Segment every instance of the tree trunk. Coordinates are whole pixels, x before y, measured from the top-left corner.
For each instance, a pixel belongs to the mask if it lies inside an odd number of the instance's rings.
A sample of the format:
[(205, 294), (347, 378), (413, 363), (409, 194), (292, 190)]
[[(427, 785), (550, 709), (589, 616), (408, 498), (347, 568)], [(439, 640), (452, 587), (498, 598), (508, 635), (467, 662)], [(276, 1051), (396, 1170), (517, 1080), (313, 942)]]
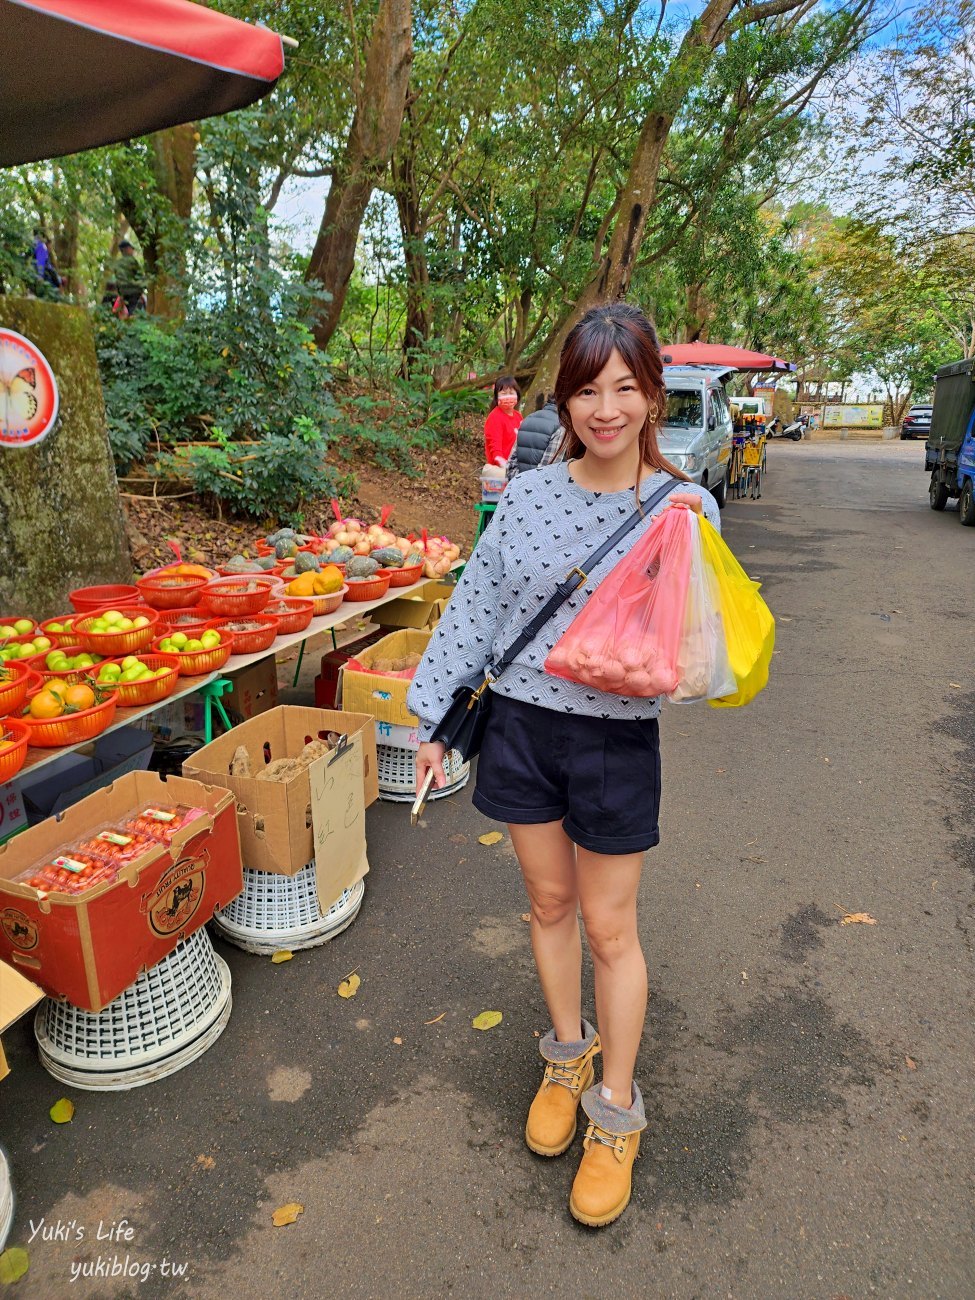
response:
[(430, 337), (431, 329), (429, 268), (425, 243), (426, 229), (415, 171), (416, 156), (414, 142), (411, 138), (407, 147), (392, 157), (392, 175), (402, 240), (406, 278), (406, 316), (404, 328), (402, 374), (408, 378), (413, 365), (412, 349), (423, 347)]
[(707, 341), (708, 327), (710, 315), (710, 309), (704, 284), (700, 283), (693, 283), (686, 286), (685, 304), (684, 342)]
[(306, 273), (306, 281), (315, 281), (321, 286), (321, 312), (314, 331), (317, 345), (326, 348), (337, 326), (352, 273), (358, 234), (371, 193), (389, 163), (401, 130), (412, 58), (410, 0), (382, 0), (370, 39), (362, 84), (357, 88), (357, 107), (343, 154), (337, 159), (317, 240)]

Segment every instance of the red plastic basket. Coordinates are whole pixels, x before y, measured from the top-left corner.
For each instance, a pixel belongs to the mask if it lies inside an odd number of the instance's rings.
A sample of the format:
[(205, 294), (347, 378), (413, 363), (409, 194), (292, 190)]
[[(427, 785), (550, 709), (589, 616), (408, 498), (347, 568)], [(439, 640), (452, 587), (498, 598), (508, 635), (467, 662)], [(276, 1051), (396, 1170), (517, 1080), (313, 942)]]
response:
[(421, 579), (423, 571), (423, 563), (411, 566), (389, 569), (390, 580), (389, 587), (394, 588), (411, 586)]
[[(212, 624), (214, 616), (201, 605), (179, 608), (159, 612), (160, 621), (157, 627), (157, 640), (166, 634), (161, 630), (164, 623), (169, 633), (178, 631), (183, 632), (190, 638), (198, 637), (200, 633)], [(191, 616), (190, 621), (180, 623), (179, 618)]]
[(208, 584), (201, 594), (201, 601), (216, 617), (242, 617), (258, 614), (268, 603), (277, 585), (277, 578), (264, 574), (217, 578)]
[(69, 593), (70, 602), (77, 613), (85, 614), (99, 609), (116, 607), (140, 602), (141, 598), (137, 586), (113, 584), (76, 589)]
[(149, 605), (158, 610), (165, 610), (190, 607), (197, 603), (209, 580), (201, 576), (168, 574), (163, 573), (138, 579), (137, 586), (143, 600)]
[[(56, 616), (41, 623), (38, 630), (51, 640), (53, 647), (64, 648), (77, 643), (77, 633), (74, 629), (74, 620), (79, 616), (73, 612), (72, 614)], [(50, 630), (50, 624), (55, 622), (63, 625), (67, 619), (72, 621), (72, 627), (69, 631), (58, 632)]]
[(41, 676), (30, 667), (28, 660), (10, 661), (5, 665), (0, 665), (0, 718), (10, 714), (18, 714), (27, 696), (41, 687)]
[(148, 609), (144, 615), (149, 619), (148, 624), (140, 628), (121, 632), (93, 632), (86, 630), (96, 615), (89, 614), (77, 621), (76, 628), (80, 641), (90, 651), (108, 657), (126, 656), (147, 648), (153, 640), (163, 634), (161, 628), (164, 622), (156, 611)]
[[(52, 748), (83, 743), (101, 734), (114, 720), (118, 704), (116, 693), (112, 690), (107, 699), (91, 708), (50, 720), (37, 720), (26, 717), (18, 719), (28, 730), (29, 745), (33, 747)], [(37, 692), (32, 692), (30, 698)]]
[(278, 635), (288, 635), (304, 630), (309, 624), (314, 614), (314, 606), (308, 598), (288, 597), (273, 598), (265, 610), (265, 614), (273, 614), (278, 620)]
[(36, 621), (27, 617), (26, 615), (15, 615), (8, 617), (4, 616), (0, 616), (0, 626), (12, 626), (15, 622), (23, 620), (31, 623), (31, 628), (29, 633), (21, 633), (16, 635), (28, 636), (35, 632), (38, 626)]
[(13, 743), (10, 747), (0, 748), (0, 786), (11, 779), (19, 772), (25, 761), (29, 737), (29, 730), (19, 719), (8, 718), (0, 721), (0, 747), (3, 743), (5, 733)]
[(165, 699), (176, 690), (179, 673), (179, 656), (174, 654), (154, 653), (138, 655), (141, 662), (154, 671), (163, 668), (169, 669), (165, 676), (161, 676), (145, 681), (124, 683), (117, 682), (112, 685), (117, 692), (119, 707), (139, 707), (149, 705)]
[(392, 570), (379, 572), (366, 579), (354, 580), (346, 579), (347, 585), (345, 599), (350, 602), (362, 602), (377, 599), (386, 594), (389, 588)]
[(247, 631), (226, 628), (226, 623), (233, 620), (219, 620), (214, 625), (219, 631), (229, 631), (233, 638), (233, 654), (237, 655), (254, 653), (267, 649), (279, 634), (279, 622), (276, 616), (261, 614), (240, 615), (240, 621), (259, 623), (260, 627)]
[[(60, 672), (48, 668), (46, 664), (46, 657), (51, 651), (47, 651), (20, 662), (26, 663), (41, 679), (42, 685), (46, 685), (49, 680), (59, 679), (71, 684), (82, 682), (95, 674), (92, 667), (84, 667)], [(63, 647), (65, 655), (71, 656), (85, 652), (86, 648), (79, 644)], [(94, 652), (89, 651), (93, 658), (97, 658), (98, 666), (103, 660), (103, 656), (96, 656)]]
[[(178, 670), (180, 676), (201, 676), (217, 671), (225, 665), (235, 647), (233, 634), (211, 622), (209, 625), (219, 632), (222, 638), (221, 645), (212, 649), (185, 654), (171, 655), (178, 660)], [(163, 654), (156, 642), (153, 646), (153, 652)]]

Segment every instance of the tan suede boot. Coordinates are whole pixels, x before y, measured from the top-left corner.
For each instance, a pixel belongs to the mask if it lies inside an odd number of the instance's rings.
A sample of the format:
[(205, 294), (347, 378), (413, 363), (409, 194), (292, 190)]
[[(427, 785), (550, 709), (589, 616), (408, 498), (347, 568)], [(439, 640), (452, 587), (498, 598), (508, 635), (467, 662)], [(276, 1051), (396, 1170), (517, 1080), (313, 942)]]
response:
[(576, 1133), (578, 1105), (583, 1092), (592, 1085), (594, 1077), (593, 1059), (600, 1051), (599, 1037), (593, 1026), (584, 1020), (582, 1024), (586, 1038), (580, 1041), (565, 1043), (557, 1041), (553, 1029), (540, 1040), (540, 1051), (547, 1063), (543, 1080), (529, 1111), (525, 1134), (527, 1144), (532, 1151), (546, 1157), (559, 1156), (567, 1150)]
[(606, 1226), (620, 1216), (630, 1201), (633, 1163), (639, 1150), (640, 1134), (646, 1123), (643, 1099), (634, 1082), (632, 1107), (623, 1108), (605, 1100), (595, 1088), (586, 1091), (581, 1103), (590, 1120), (584, 1141), (584, 1153), (574, 1181), (569, 1204), (570, 1212), (577, 1221), (592, 1227)]

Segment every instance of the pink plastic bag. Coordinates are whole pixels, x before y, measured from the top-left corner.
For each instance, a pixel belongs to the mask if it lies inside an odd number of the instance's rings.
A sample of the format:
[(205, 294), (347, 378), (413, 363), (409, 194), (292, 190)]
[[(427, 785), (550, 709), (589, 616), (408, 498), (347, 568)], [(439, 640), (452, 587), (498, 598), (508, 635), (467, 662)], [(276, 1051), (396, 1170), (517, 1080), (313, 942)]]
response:
[(733, 692), (737, 684), (729, 659), (721, 607), (721, 599), (713, 569), (706, 562), (702, 540), (700, 518), (692, 514), (690, 573), (685, 604), (684, 623), (677, 659), (678, 685), (667, 697), (673, 702), (720, 698)]
[(688, 508), (678, 505), (664, 510), (632, 549), (602, 581), (550, 653), (544, 666), (547, 672), (608, 693), (644, 698), (670, 694), (679, 685), (678, 656), (682, 636), (691, 560), (693, 522)]

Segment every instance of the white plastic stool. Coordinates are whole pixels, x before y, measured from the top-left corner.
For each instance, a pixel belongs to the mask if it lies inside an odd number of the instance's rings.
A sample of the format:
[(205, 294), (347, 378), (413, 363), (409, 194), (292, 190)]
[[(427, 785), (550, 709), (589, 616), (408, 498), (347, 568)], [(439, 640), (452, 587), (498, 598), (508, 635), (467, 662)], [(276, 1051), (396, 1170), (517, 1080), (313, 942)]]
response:
[(9, 1173), (9, 1168), (4, 1153), (0, 1149), (0, 1252), (4, 1247), (13, 1219), (14, 1206), (12, 1186)]
[[(416, 773), (415, 752), (412, 748), (377, 743), (377, 769), (379, 796), (382, 801), (413, 803), (415, 797)], [(471, 763), (462, 761), (457, 751), (450, 751), (444, 759), (444, 767), (447, 777), (447, 785), (441, 789), (431, 789), (429, 800), (441, 799), (455, 793), (466, 785), (470, 777)]]
[(364, 894), (364, 879), (347, 889), (323, 914), (318, 899), (315, 862), (311, 861), (292, 877), (245, 868), (243, 892), (215, 914), (214, 921), (223, 938), (248, 952), (264, 955), (283, 949), (295, 951), (322, 945), (347, 928), (359, 913)]

